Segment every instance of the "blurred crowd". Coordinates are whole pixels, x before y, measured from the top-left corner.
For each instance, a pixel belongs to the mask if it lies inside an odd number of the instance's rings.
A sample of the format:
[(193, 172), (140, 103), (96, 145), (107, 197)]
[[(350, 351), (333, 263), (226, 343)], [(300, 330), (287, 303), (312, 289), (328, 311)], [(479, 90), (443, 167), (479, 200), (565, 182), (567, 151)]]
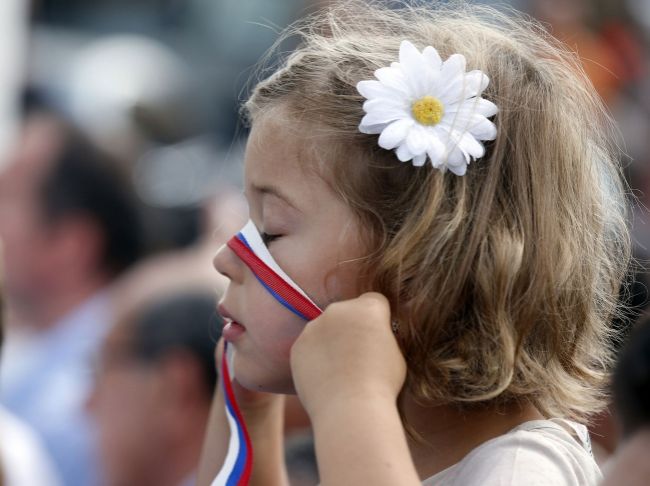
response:
[[(0, 7), (0, 211), (2, 338), (0, 361), (0, 486), (192, 485), (215, 383), (214, 349), (222, 325), (214, 304), (225, 283), (210, 264), (214, 252), (247, 220), (247, 209), (241, 195), (241, 158), (247, 130), (239, 121), (238, 107), (258, 74), (255, 65), (285, 26), (327, 0), (96, 0), (1, 0)], [(623, 355), (615, 379), (615, 404), (597, 420), (592, 432), (597, 460), (618, 477), (640, 466), (650, 447), (650, 321), (645, 321), (648, 276), (645, 262), (650, 258), (650, 136), (650, 3), (646, 0), (514, 0), (509, 3), (544, 22), (555, 36), (577, 51), (587, 73), (617, 122), (630, 191), (630, 218), (637, 261), (620, 296), (629, 309), (627, 320), (616, 323), (624, 336), (636, 332), (628, 347), (622, 338), (612, 343)], [(293, 484), (317, 484), (318, 480), (308, 422), (297, 401), (287, 401), (287, 458)]]

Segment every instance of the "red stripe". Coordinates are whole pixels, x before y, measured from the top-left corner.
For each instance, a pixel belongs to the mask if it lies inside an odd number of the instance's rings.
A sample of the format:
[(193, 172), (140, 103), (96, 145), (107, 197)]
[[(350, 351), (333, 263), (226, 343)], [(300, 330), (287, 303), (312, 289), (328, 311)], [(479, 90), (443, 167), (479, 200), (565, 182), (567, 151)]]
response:
[(242, 428), (246, 445), (248, 452), (243, 472), (238, 484), (242, 486), (247, 486), (249, 482), (252, 471), (253, 453), (251, 442), (247, 428), (233, 392), (227, 361), (227, 353), (226, 351), (227, 343), (224, 343), (224, 347), (222, 359), (222, 378), (228, 401), (229, 401), (235, 413), (237, 421), (238, 421)]
[(251, 270), (258, 277), (275, 292), (309, 320), (312, 320), (321, 315), (321, 310), (290, 285), (274, 271), (269, 267), (244, 243), (235, 236), (228, 241), (227, 245)]

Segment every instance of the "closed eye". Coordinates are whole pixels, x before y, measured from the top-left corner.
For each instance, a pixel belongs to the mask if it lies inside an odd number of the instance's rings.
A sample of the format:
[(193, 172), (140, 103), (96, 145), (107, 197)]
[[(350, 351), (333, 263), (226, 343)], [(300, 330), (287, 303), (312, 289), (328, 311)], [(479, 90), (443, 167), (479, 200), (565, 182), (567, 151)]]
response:
[(262, 231), (261, 236), (263, 243), (267, 246), (272, 242), (281, 237), (283, 235), (275, 234), (270, 234), (263, 232)]

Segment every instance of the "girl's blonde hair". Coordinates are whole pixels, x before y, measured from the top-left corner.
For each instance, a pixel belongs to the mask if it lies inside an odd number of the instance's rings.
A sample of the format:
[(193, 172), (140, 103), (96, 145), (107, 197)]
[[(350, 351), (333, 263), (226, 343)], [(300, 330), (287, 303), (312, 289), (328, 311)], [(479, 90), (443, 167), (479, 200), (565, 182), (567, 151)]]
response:
[[(388, 296), (400, 327), (398, 336), (408, 363), (408, 390), (422, 403), (464, 405), (528, 400), (546, 415), (581, 419), (599, 409), (610, 360), (608, 348), (611, 320), (616, 313), (619, 289), (629, 258), (625, 195), (618, 163), (619, 154), (610, 141), (613, 130), (609, 118), (573, 54), (554, 41), (537, 23), (520, 15), (461, 3), (391, 9), (359, 1), (344, 1), (290, 29), (284, 36), (299, 35), (302, 43), (279, 70), (258, 85), (245, 107), (252, 122), (280, 105), (289, 118), (300, 123), (304, 139), (317, 140), (312, 156), (324, 163), (328, 182), (358, 215), (368, 234), (370, 254), (364, 263), (366, 287)], [(421, 49), (431, 44), (445, 59), (453, 53), (463, 53), (469, 69), (481, 69), (491, 80), (483, 96), (498, 105), (496, 141), (488, 143), (485, 157), (471, 164), (463, 178), (431, 168), (399, 163), (394, 153), (377, 147), (377, 136), (358, 132), (363, 100), (355, 88), (359, 80), (374, 79), (372, 72), (397, 60), (399, 45), (405, 38)]]

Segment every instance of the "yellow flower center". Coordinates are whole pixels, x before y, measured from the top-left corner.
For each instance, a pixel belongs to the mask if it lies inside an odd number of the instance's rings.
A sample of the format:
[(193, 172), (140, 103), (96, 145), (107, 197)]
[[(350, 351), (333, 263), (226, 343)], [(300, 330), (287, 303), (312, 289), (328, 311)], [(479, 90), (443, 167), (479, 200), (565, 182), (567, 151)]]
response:
[(415, 101), (412, 105), (412, 113), (414, 117), (420, 124), (427, 125), (436, 125), (442, 120), (444, 113), (444, 106), (440, 100), (432, 96), (427, 95)]

